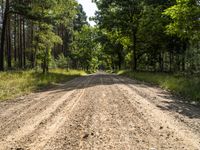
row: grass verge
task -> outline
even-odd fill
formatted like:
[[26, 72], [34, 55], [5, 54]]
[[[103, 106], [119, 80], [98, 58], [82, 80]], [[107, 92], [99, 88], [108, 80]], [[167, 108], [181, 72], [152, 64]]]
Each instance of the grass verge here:
[[17, 71], [9, 72], [4, 72], [0, 73], [0, 101], [5, 100], [11, 99], [19, 96], [45, 88], [50, 86], [56, 83], [59, 83], [63, 82], [68, 81], [76, 77], [81, 76], [87, 74], [83, 71], [75, 70], [66, 71], [68, 70], [60, 69], [53, 69], [47, 74], [38, 73], [34, 71], [21, 71], [15, 72]]
[[149, 83], [158, 85], [162, 88], [168, 90], [172, 92], [180, 95], [190, 100], [200, 102], [200, 78], [198, 77], [187, 77], [179, 75], [163, 73], [140, 72], [122, 71], [117, 72], [118, 75], [123, 75], [136, 79], [140, 81], [148, 82]]

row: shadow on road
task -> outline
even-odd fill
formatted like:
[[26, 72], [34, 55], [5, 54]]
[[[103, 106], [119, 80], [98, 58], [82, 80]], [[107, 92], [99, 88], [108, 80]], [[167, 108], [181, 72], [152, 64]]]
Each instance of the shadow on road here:
[[[152, 103], [153, 103], [159, 108], [165, 111], [174, 112], [175, 112], [188, 117], [192, 119], [193, 118], [200, 118], [200, 111], [199, 106], [193, 105], [182, 99], [163, 90], [157, 90], [160, 92], [155, 92], [153, 96], [148, 93], [149, 88], [157, 88], [157, 87], [137, 81], [128, 79], [124, 77], [118, 76], [113, 74], [97, 73], [98, 74], [86, 75], [88, 76], [79, 77], [69, 82], [71, 82], [76, 81], [74, 82], [79, 83], [78, 85], [74, 84], [71, 85], [67, 83], [59, 84], [44, 91], [51, 91], [51, 93], [55, 93], [71, 91], [72, 90], [85, 88], [94, 87], [100, 85], [107, 85], [124, 84], [128, 86], [133, 90], [135, 90], [138, 94]], [[89, 84], [87, 85], [81, 86], [83, 80], [90, 80]], [[102, 78], [103, 80], [100, 79]]]

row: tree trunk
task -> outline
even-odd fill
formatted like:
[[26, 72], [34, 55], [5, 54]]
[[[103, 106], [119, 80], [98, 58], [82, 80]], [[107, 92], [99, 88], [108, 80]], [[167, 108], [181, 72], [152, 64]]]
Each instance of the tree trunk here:
[[23, 36], [22, 34], [23, 38], [22, 37], [23, 41], [22, 39], [23, 46], [23, 65], [25, 69], [26, 67], [26, 37], [25, 33], [26, 35], [25, 30], [25, 19], [23, 18], [22, 24], [22, 28]]
[[7, 22], [9, 11], [9, 0], [6, 0], [6, 6], [3, 19], [3, 23], [1, 37], [1, 41], [0, 56], [0, 71], [4, 71], [4, 51], [5, 37], [6, 30]]
[[48, 72], [49, 68], [48, 63], [49, 65], [48, 58], [48, 50], [47, 48], [45, 54], [42, 65], [43, 73], [44, 74]]
[[160, 72], [163, 72], [164, 70], [163, 57], [163, 51], [161, 51], [160, 54], [159, 58]]
[[169, 56], [170, 54], [169, 58], [170, 56], [169, 60], [170, 58], [169, 67], [169, 71], [172, 72], [172, 68], [173, 58], [173, 50], [170, 50]]
[[11, 46], [12, 48], [11, 43], [11, 31], [10, 27], [11, 29], [10, 22], [10, 15], [8, 15], [7, 24], [6, 41], [7, 39], [7, 64], [9, 69], [12, 68], [12, 64], [11, 61], [12, 61], [11, 58], [12, 60], [11, 55]]
[[120, 51], [118, 51], [118, 69], [121, 70], [122, 62], [122, 55]]
[[64, 42], [64, 25], [61, 25], [61, 36], [63, 41], [62, 46], [62, 50], [64, 57], [65, 55]]
[[136, 31], [135, 30], [131, 31], [133, 32], [133, 71], [136, 71], [137, 69], [137, 59], [136, 52], [137, 42]]
[[35, 66], [36, 52], [36, 48], [34, 48], [32, 44], [33, 42], [34, 37], [34, 33], [33, 29], [34, 27], [33, 22], [31, 22], [31, 42], [30, 40], [31, 44], [31, 50], [32, 48], [31, 57], [31, 67], [34, 68]]
[[19, 17], [19, 67], [22, 68], [23, 68], [23, 51], [22, 48], [23, 50], [22, 45], [23, 44], [22, 37], [22, 19], [20, 15]]
[[187, 48], [187, 42], [185, 42], [187, 41], [183, 42], [182, 49], [183, 52], [182, 57], [182, 70], [184, 73], [185, 69], [185, 57], [187, 56], [185, 56]]
[[17, 22], [16, 24], [17, 20], [17, 15], [15, 15], [14, 26], [14, 58], [16, 64], [17, 62]]

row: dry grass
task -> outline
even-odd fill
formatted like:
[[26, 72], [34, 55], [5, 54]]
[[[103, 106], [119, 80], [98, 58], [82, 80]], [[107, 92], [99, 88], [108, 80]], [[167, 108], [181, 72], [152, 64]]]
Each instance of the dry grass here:
[[24, 95], [39, 89], [44, 88], [53, 84], [56, 83], [67, 81], [74, 78], [78, 76], [84, 75], [87, 74], [83, 71], [76, 70], [72, 70], [68, 71], [63, 69], [53, 69], [55, 70], [51, 70], [48, 74], [45, 75], [41, 73], [37, 73], [34, 71], [20, 71], [6, 72], [0, 73], [0, 100], [5, 100], [14, 98], [18, 96]]
[[121, 75], [125, 75], [131, 78], [137, 79], [138, 80], [147, 82], [152, 83], [158, 85], [162, 88], [166, 89], [181, 95], [189, 99], [196, 101], [200, 101], [200, 78], [198, 77], [189, 77], [178, 75], [169, 74], [165, 73], [159, 73], [143, 72], [139, 72], [123, 71], [119, 71], [118, 74]]

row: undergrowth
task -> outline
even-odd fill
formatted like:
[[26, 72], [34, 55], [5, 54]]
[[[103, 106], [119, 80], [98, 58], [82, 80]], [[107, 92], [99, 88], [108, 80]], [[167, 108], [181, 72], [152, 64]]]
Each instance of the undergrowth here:
[[68, 71], [64, 69], [51, 69], [49, 73], [45, 74], [40, 73], [30, 70], [32, 71], [18, 71], [4, 72], [0, 73], [0, 101], [3, 100], [11, 99], [25, 94], [39, 90], [54, 84], [70, 80], [76, 77], [81, 76], [87, 74], [83, 71], [75, 70], [70, 70]]
[[124, 75], [135, 79], [153, 84], [159, 85], [162, 88], [170, 91], [180, 95], [191, 100], [200, 102], [200, 78], [196, 76], [191, 77], [187, 76], [173, 74], [161, 73], [143, 72], [138, 72], [124, 71], [125, 70], [117, 72], [120, 75]]

